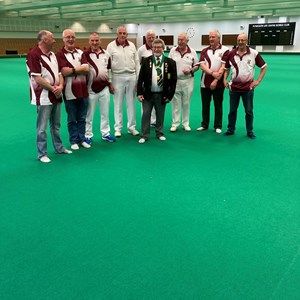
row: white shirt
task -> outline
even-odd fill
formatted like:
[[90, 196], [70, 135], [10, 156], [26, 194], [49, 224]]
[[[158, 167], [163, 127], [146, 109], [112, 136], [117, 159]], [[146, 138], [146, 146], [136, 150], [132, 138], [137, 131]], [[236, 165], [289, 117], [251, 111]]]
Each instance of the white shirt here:
[[140, 63], [142, 63], [142, 58], [148, 57], [152, 55], [153, 54], [152, 52], [152, 48], [147, 47], [147, 45], [145, 44], [141, 46], [138, 50], [138, 55]]
[[181, 54], [178, 47], [174, 47], [170, 50], [169, 57], [176, 61], [177, 73], [177, 78], [178, 80], [187, 79], [192, 77], [192, 74], [184, 75], [183, 70], [187, 68], [191, 68], [196, 64], [199, 62], [198, 57], [196, 51], [188, 46], [187, 47], [187, 52], [183, 55], [181, 55]]
[[[163, 90], [163, 86], [159, 87], [157, 83], [157, 73], [155, 65], [153, 63], [152, 68], [152, 82], [151, 91], [154, 92], [162, 92]], [[162, 74], [162, 78], [163, 78], [164, 72], [164, 64], [162, 64], [161, 69]], [[154, 56], [155, 60], [157, 61], [158, 57], [160, 59], [161, 62], [163, 55], [159, 56], [159, 57]]]
[[116, 40], [108, 44], [107, 48], [107, 52], [108, 52], [111, 58], [111, 62], [112, 64], [111, 66], [112, 74], [124, 74], [128, 73], [131, 74], [135, 74], [138, 76], [140, 65], [135, 45], [131, 42], [127, 40], [128, 44], [125, 46], [119, 45]]

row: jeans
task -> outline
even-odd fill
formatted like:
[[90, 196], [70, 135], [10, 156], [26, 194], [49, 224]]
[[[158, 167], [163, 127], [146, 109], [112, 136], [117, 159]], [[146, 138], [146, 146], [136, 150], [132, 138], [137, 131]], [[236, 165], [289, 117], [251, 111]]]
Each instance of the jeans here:
[[228, 117], [228, 131], [232, 132], [236, 131], [235, 130], [237, 115], [237, 110], [239, 105], [240, 97], [242, 98], [243, 103], [245, 111], [246, 127], [247, 132], [252, 132], [253, 128], [253, 121], [254, 117], [253, 112], [253, 101], [254, 93], [253, 89], [248, 91], [242, 92], [234, 92], [230, 91], [229, 93], [230, 97], [230, 111]]
[[69, 138], [71, 145], [76, 144], [81, 144], [84, 140], [85, 142], [85, 135], [86, 119], [88, 103], [88, 98], [77, 98], [79, 99], [69, 100], [65, 100], [65, 105], [68, 116], [67, 118], [68, 126]]
[[37, 128], [36, 132], [37, 136], [37, 140], [38, 158], [40, 158], [47, 155], [47, 134], [46, 129], [49, 120], [50, 122], [50, 131], [54, 148], [56, 153], [62, 153], [65, 149], [62, 143], [60, 136], [60, 129], [61, 107], [61, 103], [52, 105], [41, 105], [37, 106]]

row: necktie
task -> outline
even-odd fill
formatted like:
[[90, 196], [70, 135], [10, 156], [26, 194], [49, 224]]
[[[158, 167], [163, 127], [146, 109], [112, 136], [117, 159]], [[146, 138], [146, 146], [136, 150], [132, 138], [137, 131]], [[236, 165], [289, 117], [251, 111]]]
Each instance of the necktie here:
[[162, 71], [160, 63], [160, 58], [158, 57], [156, 61], [156, 65], [157, 79], [157, 84], [160, 88], [163, 84]]

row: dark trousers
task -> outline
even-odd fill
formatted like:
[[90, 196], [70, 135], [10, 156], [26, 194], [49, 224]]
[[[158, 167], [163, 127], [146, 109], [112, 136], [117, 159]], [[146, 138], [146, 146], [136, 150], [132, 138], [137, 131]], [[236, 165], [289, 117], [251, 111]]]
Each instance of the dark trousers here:
[[141, 137], [146, 138], [144, 139], [149, 139], [150, 133], [150, 124], [151, 114], [153, 107], [155, 107], [156, 115], [156, 124], [155, 128], [156, 132], [156, 137], [159, 138], [159, 137], [164, 135], [163, 132], [164, 117], [166, 104], [162, 104], [162, 93], [151, 93], [151, 97], [150, 95], [148, 99], [145, 98], [142, 102], [143, 111], [142, 118], [142, 133]]
[[230, 97], [230, 111], [228, 117], [228, 131], [234, 132], [236, 127], [237, 112], [240, 100], [241, 97], [242, 99], [245, 111], [246, 128], [247, 132], [251, 132], [253, 129], [253, 121], [254, 117], [253, 112], [253, 99], [254, 93], [253, 89], [245, 92], [234, 92], [230, 91], [229, 93]]
[[65, 104], [67, 115], [69, 138], [71, 144], [77, 144], [82, 143], [85, 139], [85, 135], [86, 119], [88, 103], [88, 98], [82, 98], [78, 99], [70, 100], [65, 100]]
[[201, 126], [205, 128], [209, 128], [210, 116], [210, 105], [212, 97], [213, 99], [215, 111], [214, 120], [214, 127], [215, 129], [220, 128], [221, 130], [222, 126], [222, 108], [223, 98], [224, 88], [218, 88], [214, 90], [212, 90], [209, 88], [201, 88], [202, 108], [202, 121]]

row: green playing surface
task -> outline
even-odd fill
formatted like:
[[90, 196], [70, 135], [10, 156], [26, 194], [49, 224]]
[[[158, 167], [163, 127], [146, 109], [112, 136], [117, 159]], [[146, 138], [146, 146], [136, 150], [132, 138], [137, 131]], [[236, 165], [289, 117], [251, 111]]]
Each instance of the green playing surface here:
[[[300, 89], [299, 85], [300, 55], [276, 55], [264, 54], [269, 67], [265, 79], [255, 91], [254, 106], [254, 129], [257, 139], [253, 141], [246, 137], [243, 107], [240, 103], [236, 134], [228, 137], [216, 134], [210, 123], [210, 129], [204, 132], [195, 131], [201, 121], [201, 103], [199, 93], [200, 72], [195, 73], [195, 87], [191, 107], [191, 132], [170, 133], [171, 119], [171, 105], [167, 108], [165, 122], [166, 142], [156, 140], [153, 131], [150, 141], [142, 145], [138, 144], [138, 138], [127, 134], [123, 128], [123, 135], [114, 145], [101, 140], [99, 129], [99, 111], [95, 115], [94, 142], [91, 149], [81, 149], [70, 155], [55, 155], [49, 136], [48, 145], [50, 164], [40, 163], [37, 159], [35, 140], [36, 109], [29, 103], [29, 90], [24, 58], [0, 59], [1, 121], [0, 173], [1, 178], [0, 211], [0, 300], [109, 299], [151, 300], [172, 299], [289, 300], [300, 299], [300, 187]], [[63, 106], [61, 134], [65, 146], [70, 149], [66, 124], [66, 113]], [[227, 129], [228, 91], [225, 91], [223, 123], [223, 132]], [[137, 129], [140, 129], [140, 106], [137, 101]], [[111, 124], [113, 129], [113, 102], [111, 108]]]

